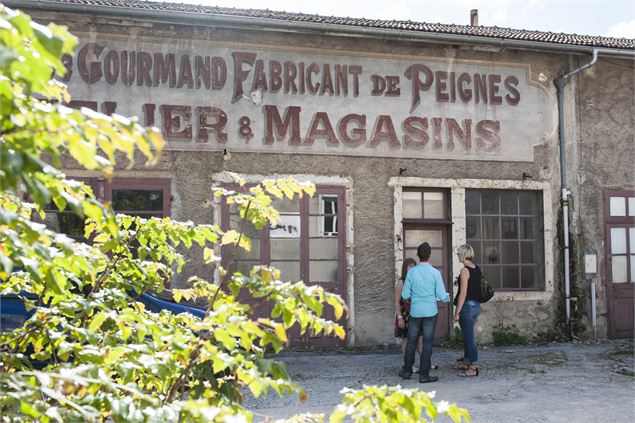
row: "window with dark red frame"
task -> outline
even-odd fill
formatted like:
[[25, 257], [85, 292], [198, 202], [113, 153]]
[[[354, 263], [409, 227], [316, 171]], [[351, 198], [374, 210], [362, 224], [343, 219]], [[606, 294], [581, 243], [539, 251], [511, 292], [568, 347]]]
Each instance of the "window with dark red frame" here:
[[[148, 218], [149, 217], [166, 217], [170, 215], [170, 180], [162, 178], [115, 178], [111, 181], [95, 178], [76, 177], [71, 179], [80, 181], [91, 187], [97, 198], [102, 201], [110, 201], [115, 212]], [[84, 240], [84, 224], [82, 219], [69, 210], [60, 211], [52, 205], [46, 211], [45, 224], [58, 232], [63, 233], [77, 240]]]
[[221, 228], [242, 231], [253, 241], [251, 251], [225, 248], [223, 252], [223, 259], [225, 266], [231, 258], [236, 263], [233, 269], [247, 274], [254, 265], [261, 264], [270, 265], [279, 269], [284, 280], [303, 280], [309, 283], [342, 283], [344, 279], [345, 265], [345, 234], [341, 232], [345, 218], [344, 209], [344, 189], [339, 187], [318, 187], [314, 196], [291, 200], [286, 199], [274, 200], [272, 205], [280, 212], [280, 218], [276, 225], [258, 231], [249, 223], [243, 224], [236, 207], [223, 203]]
[[475, 260], [483, 270], [484, 276], [493, 287], [502, 290], [544, 290], [543, 276], [544, 272], [543, 220], [542, 193], [537, 191], [489, 190], [466, 190], [466, 241], [475, 249]]
[[608, 261], [608, 278], [610, 282], [615, 284], [635, 282], [635, 191], [605, 191], [604, 200], [604, 207], [606, 240], [606, 250]]

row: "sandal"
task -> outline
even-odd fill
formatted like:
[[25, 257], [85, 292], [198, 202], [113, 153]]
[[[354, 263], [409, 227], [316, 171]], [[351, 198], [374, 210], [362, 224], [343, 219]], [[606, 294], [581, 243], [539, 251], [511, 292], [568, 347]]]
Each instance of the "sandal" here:
[[[460, 377], [464, 377], [468, 378], [473, 377], [478, 377], [479, 375], [479, 369], [477, 368], [473, 369], [471, 368], [467, 368], [463, 373], [459, 373], [458, 376]], [[467, 373], [470, 372], [472, 373]]]
[[453, 366], [453, 369], [456, 370], [468, 370], [470, 365], [464, 362], [460, 362]]

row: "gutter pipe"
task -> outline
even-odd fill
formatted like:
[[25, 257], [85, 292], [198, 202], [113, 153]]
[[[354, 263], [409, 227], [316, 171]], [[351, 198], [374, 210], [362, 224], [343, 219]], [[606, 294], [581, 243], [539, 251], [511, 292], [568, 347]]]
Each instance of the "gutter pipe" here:
[[373, 28], [348, 25], [290, 21], [266, 18], [223, 15], [146, 9], [115, 6], [68, 3], [48, 0], [3, 0], [4, 4], [15, 8], [36, 9], [51, 11], [83, 13], [91, 16], [102, 15], [116, 16], [173, 23], [228, 27], [248, 29], [272, 29], [281, 31], [338, 36], [348, 36], [378, 38], [395, 38], [407, 41], [424, 41], [453, 44], [489, 45], [494, 47], [585, 54], [595, 51], [604, 56], [617, 56], [635, 58], [635, 50], [615, 48], [595, 48], [588, 46], [517, 40], [502, 38], [415, 31], [395, 29]]
[[590, 62], [559, 77], [554, 80], [554, 84], [557, 89], [559, 124], [560, 169], [561, 171], [561, 196], [563, 219], [563, 244], [564, 256], [563, 260], [564, 272], [565, 307], [566, 323], [570, 337], [572, 334], [570, 322], [571, 314], [570, 279], [570, 264], [568, 211], [570, 192], [568, 188], [567, 177], [566, 149], [564, 119], [564, 89], [568, 83], [571, 76], [580, 72], [596, 63], [598, 56], [598, 49], [594, 49], [592, 59]]

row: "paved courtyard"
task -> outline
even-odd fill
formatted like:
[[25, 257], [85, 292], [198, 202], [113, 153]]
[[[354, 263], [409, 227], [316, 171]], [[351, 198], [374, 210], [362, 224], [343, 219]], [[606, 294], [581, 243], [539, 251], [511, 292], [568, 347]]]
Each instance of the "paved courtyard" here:
[[255, 413], [255, 421], [262, 421], [270, 417], [275, 419], [288, 417], [299, 412], [329, 413], [341, 399], [340, 391], [343, 387], [360, 388], [365, 384], [380, 385], [396, 385], [436, 392], [436, 400], [448, 400], [468, 409], [475, 423], [499, 422], [504, 423], [564, 422], [571, 423], [630, 423], [635, 421], [635, 400], [634, 357], [632, 341], [605, 341], [597, 343], [557, 343], [544, 346], [500, 347], [485, 348], [480, 351], [480, 377], [468, 379], [459, 378], [451, 367], [461, 353], [456, 350], [434, 347], [433, 362], [440, 365], [440, 369], [432, 372], [441, 378], [437, 383], [419, 384], [417, 379], [403, 380], [397, 376], [401, 363], [401, 355], [395, 350], [360, 353], [290, 353], [280, 357], [286, 364], [292, 378], [304, 387], [309, 396], [307, 403], [299, 404], [296, 396], [281, 399], [276, 395], [258, 399], [248, 398], [245, 405]]

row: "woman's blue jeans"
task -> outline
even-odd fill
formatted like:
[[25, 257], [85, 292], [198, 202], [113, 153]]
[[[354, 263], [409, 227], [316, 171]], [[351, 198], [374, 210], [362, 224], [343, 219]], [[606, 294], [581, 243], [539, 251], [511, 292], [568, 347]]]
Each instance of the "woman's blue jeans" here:
[[475, 324], [480, 313], [480, 305], [477, 301], [469, 300], [464, 303], [459, 316], [459, 322], [462, 333], [464, 345], [464, 356], [466, 361], [470, 363], [474, 363], [478, 361], [478, 353], [475, 335]]
[[418, 340], [421, 335], [423, 347], [420, 357], [420, 377], [428, 377], [431, 366], [432, 347], [437, 318], [437, 315], [429, 317], [424, 317], [416, 318], [411, 315], [408, 324], [408, 336], [406, 350], [404, 358], [404, 369], [411, 373], [415, 358], [415, 351], [418, 345]]

